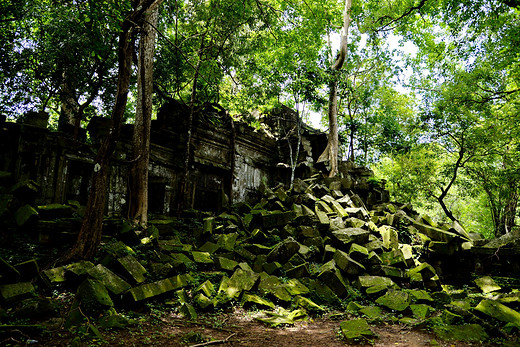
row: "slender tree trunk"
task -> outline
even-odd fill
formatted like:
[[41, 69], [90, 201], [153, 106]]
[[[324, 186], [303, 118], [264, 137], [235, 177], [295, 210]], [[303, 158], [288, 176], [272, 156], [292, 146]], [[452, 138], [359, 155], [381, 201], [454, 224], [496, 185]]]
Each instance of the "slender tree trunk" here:
[[188, 190], [190, 183], [189, 177], [190, 173], [191, 158], [192, 152], [191, 146], [193, 129], [193, 121], [195, 109], [195, 105], [197, 94], [197, 86], [202, 59], [202, 55], [204, 47], [205, 34], [203, 34], [199, 51], [198, 60], [195, 70], [190, 103], [190, 112], [188, 120], [188, 125], [186, 142], [185, 159], [184, 165], [185, 167], [184, 174], [181, 181], [180, 188], [180, 193], [178, 198], [179, 204], [179, 211], [188, 207], [188, 203], [193, 207], [193, 198], [187, 200], [188, 194]]
[[148, 173], [150, 150], [150, 138], [152, 107], [153, 85], [153, 63], [155, 48], [155, 42], [156, 34], [155, 29], [158, 19], [158, 6], [161, 1], [157, 1], [145, 14], [145, 20], [141, 30], [139, 46], [138, 75], [137, 83], [138, 93], [134, 128], [133, 139], [133, 153], [135, 160], [131, 168], [130, 177], [130, 186], [129, 213], [134, 222], [146, 228], [147, 221], [148, 205]]
[[126, 107], [132, 69], [132, 55], [135, 44], [134, 31], [135, 23], [139, 21], [144, 13], [156, 0], [144, 0], [138, 4], [132, 13], [123, 21], [118, 44], [118, 85], [115, 103], [112, 113], [112, 127], [109, 134], [102, 143], [96, 156], [89, 196], [81, 228], [75, 243], [70, 250], [60, 261], [64, 262], [75, 259], [89, 259], [93, 258], [101, 241], [102, 227], [107, 191], [107, 185], [110, 169], [111, 157], [115, 149], [119, 136], [124, 114]]
[[329, 133], [327, 147], [318, 159], [318, 162], [329, 161], [330, 165], [330, 171], [329, 176], [332, 177], [336, 175], [338, 165], [337, 160], [339, 143], [338, 136], [338, 127], [337, 120], [338, 112], [337, 105], [338, 101], [337, 90], [337, 84], [338, 72], [342, 67], [347, 56], [348, 32], [351, 20], [350, 16], [350, 12], [352, 5], [352, 0], [345, 0], [345, 4], [343, 14], [343, 26], [340, 49], [338, 56], [332, 66], [332, 77], [329, 86], [329, 106], [328, 110], [329, 126]]

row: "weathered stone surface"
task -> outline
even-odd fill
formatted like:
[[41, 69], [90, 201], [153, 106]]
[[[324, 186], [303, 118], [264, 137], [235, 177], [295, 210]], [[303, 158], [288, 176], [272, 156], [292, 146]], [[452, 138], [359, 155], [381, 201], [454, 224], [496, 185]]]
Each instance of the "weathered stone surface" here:
[[193, 299], [194, 301], [200, 308], [205, 309], [212, 307], [213, 307], [214, 303], [212, 300], [205, 295], [201, 293], [198, 293]]
[[318, 218], [320, 225], [325, 226], [331, 225], [330, 224], [330, 220], [327, 215], [327, 213], [320, 210], [316, 209], [315, 213]]
[[303, 296], [299, 295], [294, 298], [294, 302], [297, 306], [306, 310], [309, 312], [321, 313], [326, 311], [323, 307], [315, 303], [311, 300]]
[[267, 276], [262, 277], [259, 284], [258, 289], [261, 293], [270, 294], [282, 301], [291, 301], [291, 295], [281, 281], [281, 280], [274, 276]]
[[353, 259], [346, 253], [342, 251], [338, 250], [335, 253], [333, 258], [336, 264], [336, 266], [346, 273], [350, 275], [357, 275], [361, 273], [366, 270], [364, 266]]
[[238, 233], [230, 233], [228, 234], [223, 234], [218, 237], [218, 239], [217, 244], [223, 249], [229, 251], [233, 251], [235, 246], [236, 240], [238, 239], [239, 235]]
[[367, 338], [372, 338], [377, 336], [371, 331], [370, 327], [365, 319], [354, 319], [352, 320], [344, 321], [340, 323], [341, 331], [345, 339], [349, 341], [356, 340], [364, 340]]
[[29, 205], [25, 205], [19, 208], [18, 208], [14, 215], [15, 220], [18, 226], [23, 226], [38, 219], [39, 215], [36, 209]]
[[341, 297], [347, 293], [349, 289], [348, 283], [343, 277], [339, 270], [336, 266], [334, 259], [322, 265], [320, 269], [321, 271], [318, 276], [318, 279], [324, 283], [339, 297]]
[[380, 286], [391, 287], [395, 285], [395, 284], [390, 278], [378, 276], [358, 276], [358, 280], [353, 284], [360, 289], [365, 288], [376, 286]]
[[415, 228], [429, 237], [433, 240], [438, 241], [448, 242], [459, 236], [457, 234], [438, 228], [432, 226], [417, 222], [416, 221], [413, 225]]
[[129, 284], [110, 270], [101, 264], [100, 264], [88, 270], [88, 274], [95, 279], [99, 281], [111, 292], [116, 295], [120, 294], [131, 288], [130, 284]]
[[358, 228], [345, 228], [337, 231], [333, 231], [332, 234], [335, 239], [341, 243], [346, 244], [355, 243], [360, 244], [364, 244], [368, 242], [368, 238], [370, 233], [369, 231]]
[[80, 262], [73, 263], [65, 266], [65, 270], [64, 275], [65, 279], [68, 280], [76, 281], [84, 278], [88, 275], [88, 271], [94, 267], [94, 264], [89, 261], [78, 261]]
[[517, 324], [515, 325], [520, 326], [520, 313], [494, 300], [484, 299], [474, 309], [503, 322]]
[[214, 263], [210, 253], [206, 252], [192, 251], [191, 254], [193, 258], [196, 263], [207, 264], [212, 264]]
[[234, 261], [234, 260], [223, 257], [216, 257], [215, 264], [217, 265], [218, 269], [223, 270], [232, 271], [238, 266], [238, 262]]
[[398, 311], [402, 311], [406, 309], [409, 305], [411, 301], [409, 294], [403, 291], [399, 290], [389, 289], [387, 293], [376, 300], [376, 304], [377, 303], [388, 308], [392, 310]]
[[256, 305], [261, 307], [265, 307], [269, 308], [274, 309], [275, 305], [270, 301], [260, 297], [261, 296], [246, 293], [242, 296], [241, 305], [243, 306], [247, 306]]
[[300, 247], [299, 243], [291, 237], [290, 237], [276, 245], [273, 249], [268, 255], [267, 260], [270, 262], [278, 262], [284, 264], [299, 251]]
[[274, 328], [282, 324], [287, 325], [293, 325], [296, 321], [303, 320], [307, 318], [307, 313], [303, 310], [299, 309], [292, 311], [287, 311], [283, 309], [277, 312], [280, 313], [270, 312], [266, 312], [264, 313], [270, 317], [265, 318], [259, 317], [255, 317], [255, 319], [264, 323]]
[[267, 214], [262, 215], [261, 222], [262, 220], [262, 226], [267, 229], [280, 226], [284, 226], [292, 221], [296, 218], [296, 213], [292, 211], [283, 212], [279, 211], [274, 211]]
[[478, 342], [486, 341], [489, 337], [481, 325], [475, 324], [468, 324], [466, 325], [448, 325], [434, 326], [433, 329], [434, 333], [441, 339], [449, 341]]
[[127, 256], [117, 259], [118, 262], [127, 273], [131, 276], [132, 280], [136, 283], [143, 283], [146, 279], [145, 275], [147, 274], [147, 270], [143, 267], [135, 257], [131, 255], [127, 255]]
[[87, 313], [92, 314], [96, 312], [100, 312], [108, 308], [113, 306], [114, 304], [105, 286], [101, 282], [94, 279], [87, 278], [80, 286], [79, 285], [76, 296], [81, 306]]
[[202, 246], [198, 248], [198, 251], [205, 252], [212, 254], [214, 254], [221, 246], [212, 242], [208, 241], [209, 242], [205, 242]]
[[415, 318], [424, 320], [425, 319], [432, 313], [434, 312], [434, 309], [430, 306], [426, 304], [411, 304], [410, 307], [412, 313]]
[[187, 274], [184, 274], [157, 281], [152, 283], [140, 285], [129, 290], [129, 294], [134, 301], [140, 301], [158, 296], [167, 293], [172, 292], [176, 290], [184, 287], [188, 285], [188, 282], [192, 280], [191, 276]]
[[384, 314], [382, 309], [380, 307], [374, 306], [369, 306], [365, 307], [363, 307], [358, 311], [366, 317], [371, 320], [379, 319], [383, 318]]
[[350, 244], [349, 252], [348, 253], [350, 257], [359, 262], [365, 261], [368, 258], [369, 254], [368, 249], [362, 246], [355, 243]]
[[381, 234], [383, 245], [386, 249], [397, 249], [398, 247], [399, 242], [398, 237], [398, 233], [396, 229], [392, 227], [387, 225], [384, 225], [379, 228], [380, 235]]
[[483, 293], [489, 293], [491, 292], [500, 290], [501, 288], [500, 286], [496, 284], [494, 280], [489, 276], [485, 276], [478, 278], [474, 281], [477, 286], [481, 289]]
[[35, 289], [31, 282], [22, 282], [18, 283], [0, 285], [0, 295], [3, 301], [10, 303], [31, 297], [35, 295], [36, 293]]

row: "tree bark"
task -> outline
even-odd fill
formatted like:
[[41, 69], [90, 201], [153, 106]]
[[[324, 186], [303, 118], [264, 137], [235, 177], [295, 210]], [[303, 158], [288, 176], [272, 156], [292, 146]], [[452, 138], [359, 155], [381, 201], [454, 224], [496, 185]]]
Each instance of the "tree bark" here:
[[96, 156], [89, 196], [81, 228], [75, 243], [69, 251], [60, 261], [64, 262], [72, 260], [93, 258], [101, 241], [102, 227], [107, 191], [107, 185], [110, 169], [111, 157], [115, 149], [119, 136], [124, 114], [126, 107], [132, 69], [132, 56], [135, 44], [134, 28], [144, 13], [156, 0], [145, 0], [138, 3], [129, 16], [124, 19], [122, 25], [118, 43], [118, 71], [117, 92], [114, 107], [112, 113], [112, 127], [109, 134], [102, 143]]
[[148, 214], [148, 173], [150, 150], [150, 139], [152, 108], [153, 86], [153, 62], [155, 50], [155, 42], [156, 34], [155, 29], [158, 19], [158, 7], [161, 1], [157, 1], [145, 14], [145, 20], [142, 26], [139, 44], [138, 77], [137, 82], [138, 93], [133, 138], [133, 150], [134, 160], [130, 173], [129, 215], [134, 222], [142, 227], [146, 227]]
[[331, 67], [332, 71], [332, 77], [329, 86], [329, 106], [328, 110], [329, 130], [328, 142], [326, 148], [319, 158], [317, 162], [329, 161], [330, 165], [330, 171], [329, 176], [334, 177], [337, 173], [337, 169], [338, 165], [337, 160], [339, 143], [338, 136], [338, 130], [337, 117], [338, 113], [337, 104], [337, 85], [338, 71], [342, 68], [347, 56], [348, 32], [351, 20], [350, 13], [352, 5], [352, 0], [345, 0], [345, 4], [343, 14], [343, 25], [340, 48], [337, 58]]

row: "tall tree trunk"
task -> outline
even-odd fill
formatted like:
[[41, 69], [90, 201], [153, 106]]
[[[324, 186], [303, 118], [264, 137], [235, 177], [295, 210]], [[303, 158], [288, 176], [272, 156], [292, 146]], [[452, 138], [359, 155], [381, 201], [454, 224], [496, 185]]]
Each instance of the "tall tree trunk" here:
[[318, 162], [329, 161], [330, 165], [330, 171], [329, 176], [332, 177], [336, 175], [338, 166], [337, 161], [339, 143], [338, 136], [338, 126], [337, 122], [338, 110], [337, 105], [338, 101], [337, 90], [337, 83], [338, 73], [341, 69], [347, 56], [348, 33], [351, 20], [350, 12], [352, 5], [352, 0], [345, 0], [345, 4], [343, 14], [343, 27], [341, 37], [341, 41], [340, 50], [336, 59], [332, 66], [332, 74], [331, 81], [329, 85], [329, 106], [328, 110], [329, 130], [328, 142], [326, 148], [318, 159]]
[[189, 177], [190, 173], [191, 158], [192, 152], [191, 146], [193, 129], [193, 121], [195, 110], [195, 106], [197, 94], [197, 86], [202, 59], [202, 56], [204, 48], [205, 32], [201, 39], [201, 45], [199, 51], [197, 64], [195, 68], [190, 104], [190, 112], [188, 120], [186, 144], [184, 163], [185, 169], [179, 186], [180, 188], [180, 193], [178, 197], [179, 212], [183, 209], [187, 208], [189, 203], [191, 208], [193, 206], [193, 199], [188, 199], [188, 189], [190, 185], [190, 181]]
[[153, 63], [155, 48], [155, 41], [156, 35], [155, 28], [158, 20], [159, 6], [161, 1], [157, 1], [145, 14], [145, 20], [142, 26], [139, 44], [138, 77], [137, 82], [138, 93], [133, 138], [133, 153], [135, 160], [131, 168], [130, 175], [130, 185], [129, 214], [133, 221], [141, 226], [146, 227], [148, 214], [148, 173], [150, 150], [150, 138], [152, 107], [153, 85]]
[[112, 127], [109, 134], [102, 143], [96, 156], [91, 185], [85, 212], [80, 231], [75, 243], [70, 250], [60, 261], [66, 262], [75, 259], [89, 259], [93, 258], [101, 241], [102, 227], [107, 191], [107, 183], [109, 175], [111, 158], [116, 146], [119, 136], [124, 114], [126, 107], [132, 69], [132, 56], [135, 44], [134, 29], [135, 25], [141, 18], [144, 13], [156, 0], [145, 0], [136, 5], [132, 13], [123, 21], [118, 44], [118, 75], [116, 99], [112, 114]]

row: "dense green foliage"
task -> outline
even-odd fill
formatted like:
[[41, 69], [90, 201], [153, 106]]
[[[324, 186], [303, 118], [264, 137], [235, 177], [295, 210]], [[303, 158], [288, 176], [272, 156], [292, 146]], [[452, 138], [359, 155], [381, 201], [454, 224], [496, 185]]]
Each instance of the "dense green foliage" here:
[[[452, 0], [354, 1], [347, 59], [339, 77], [339, 134], [343, 144], [342, 157], [371, 167], [387, 181], [395, 199], [413, 202], [418, 208], [459, 220], [471, 230], [490, 236], [510, 231], [517, 215], [519, 162], [518, 158], [520, 110], [520, 11], [517, 2], [496, 0], [484, 1]], [[268, 109], [282, 102], [303, 111], [304, 118], [312, 114], [326, 114], [331, 63], [336, 53], [335, 41], [342, 26], [343, 1], [261, 0], [164, 0], [159, 17], [154, 86], [156, 108], [172, 97], [188, 104], [196, 81], [197, 103], [218, 102], [233, 113], [246, 115], [254, 109]], [[121, 24], [137, 0], [97, 1], [1, 0], [0, 8], [0, 111], [10, 118], [19, 118], [28, 110], [44, 110], [51, 113], [55, 122], [69, 105], [83, 121], [93, 114], [108, 116], [113, 106], [117, 68], [116, 46]], [[407, 49], [396, 48], [397, 40], [406, 45]]]

